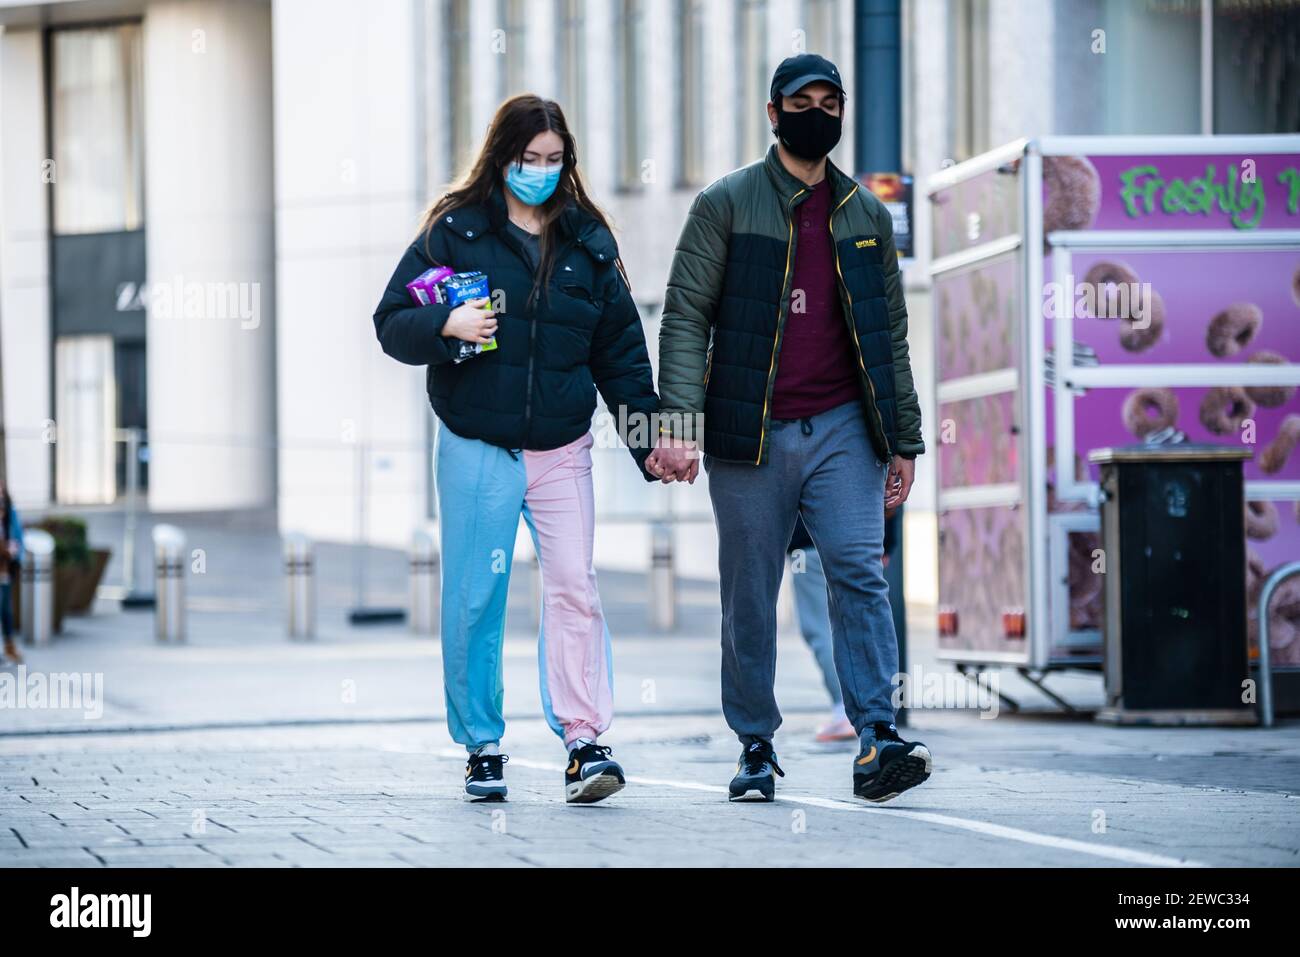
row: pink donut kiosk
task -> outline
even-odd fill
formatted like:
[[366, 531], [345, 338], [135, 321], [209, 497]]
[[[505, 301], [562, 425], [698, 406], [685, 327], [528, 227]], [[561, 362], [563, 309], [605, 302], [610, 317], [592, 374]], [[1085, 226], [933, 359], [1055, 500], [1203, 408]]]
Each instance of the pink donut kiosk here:
[[[1071, 705], [1047, 686], [1053, 671], [1112, 669], [1107, 659], [1107, 552], [1102, 546], [1102, 469], [1111, 460], [1089, 461], [1098, 450], [1184, 446], [1229, 449], [1241, 473], [1237, 541], [1203, 543], [1205, 548], [1228, 548], [1234, 586], [1224, 587], [1192, 563], [1170, 566], [1162, 575], [1204, 574], [1203, 587], [1230, 607], [1222, 640], [1241, 652], [1244, 682], [1259, 679], [1260, 634], [1266, 631], [1273, 706], [1280, 713], [1300, 713], [1300, 576], [1286, 570], [1300, 558], [1300, 136], [1047, 137], [1017, 141], [941, 171], [929, 180], [934, 354], [939, 654], [965, 673], [1012, 666], [1064, 708]], [[1260, 608], [1261, 595], [1274, 573], [1269, 608]], [[1184, 666], [1168, 657], [1166, 675]]]

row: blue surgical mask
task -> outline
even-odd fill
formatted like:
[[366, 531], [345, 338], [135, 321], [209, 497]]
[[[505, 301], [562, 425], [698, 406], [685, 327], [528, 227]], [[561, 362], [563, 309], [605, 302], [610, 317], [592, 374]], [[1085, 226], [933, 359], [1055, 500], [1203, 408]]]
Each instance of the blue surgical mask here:
[[554, 193], [559, 183], [563, 169], [563, 165], [544, 167], [526, 165], [512, 164], [506, 170], [505, 179], [507, 186], [522, 203], [529, 206], [537, 206], [546, 202]]

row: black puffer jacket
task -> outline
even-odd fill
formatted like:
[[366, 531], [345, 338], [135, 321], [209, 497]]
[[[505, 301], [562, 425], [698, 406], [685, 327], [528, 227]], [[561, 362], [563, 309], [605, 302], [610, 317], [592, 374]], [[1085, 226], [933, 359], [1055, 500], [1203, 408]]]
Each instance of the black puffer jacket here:
[[[374, 314], [375, 331], [385, 353], [406, 364], [428, 366], [427, 387], [432, 407], [444, 424], [457, 434], [509, 449], [553, 450], [579, 438], [591, 427], [598, 389], [617, 424], [621, 409], [634, 430], [637, 412], [648, 418], [659, 408], [644, 333], [638, 311], [616, 266], [618, 250], [610, 230], [574, 205], [560, 217], [559, 244], [549, 285], [533, 297], [533, 271], [517, 239], [508, 232], [505, 200], [499, 188], [487, 204], [448, 212], [406, 250]], [[497, 348], [455, 365], [442, 330], [451, 310], [443, 305], [413, 306], [405, 285], [435, 264], [487, 274], [498, 310]], [[642, 473], [653, 440], [649, 424], [639, 430], [644, 439], [631, 452]]]

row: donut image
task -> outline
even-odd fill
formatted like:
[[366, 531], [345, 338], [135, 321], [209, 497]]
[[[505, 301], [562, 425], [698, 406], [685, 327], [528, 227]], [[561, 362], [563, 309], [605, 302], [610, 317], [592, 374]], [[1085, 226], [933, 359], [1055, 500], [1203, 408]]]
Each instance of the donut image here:
[[1165, 388], [1146, 388], [1134, 390], [1126, 399], [1122, 411], [1122, 418], [1125, 426], [1135, 437], [1142, 438], [1151, 433], [1175, 425], [1179, 414], [1179, 403], [1176, 395], [1172, 390]]
[[1263, 584], [1267, 577], [1267, 567], [1262, 558], [1252, 549], [1247, 546], [1246, 555], [1246, 588], [1248, 641], [1252, 644], [1258, 644], [1258, 606]]
[[1264, 501], [1246, 501], [1245, 506], [1245, 531], [1248, 538], [1262, 541], [1270, 538], [1277, 532], [1279, 525], [1279, 515], [1276, 507], [1272, 502]]
[[1122, 319], [1122, 330], [1120, 336], [1120, 345], [1129, 352], [1141, 352], [1147, 350], [1157, 342], [1163, 333], [1165, 321], [1165, 308], [1163, 299], [1158, 292], [1151, 290], [1147, 308], [1149, 315], [1140, 320]]
[[1071, 630], [1096, 630], [1102, 627], [1104, 612], [1104, 592], [1100, 590], [1086, 602], [1080, 603], [1071, 603], [1070, 614]]
[[1068, 590], [1070, 609], [1070, 629], [1076, 630], [1100, 627], [1101, 621], [1103, 575], [1094, 570], [1094, 552], [1101, 547], [1100, 535], [1094, 531], [1069, 534], [1069, 549]]
[[1260, 470], [1268, 474], [1275, 474], [1283, 469], [1300, 439], [1300, 415], [1292, 414], [1283, 419], [1278, 435], [1264, 448], [1259, 457]]
[[[1093, 265], [1084, 276], [1084, 285], [1094, 291], [1095, 301], [1094, 318], [1105, 319], [1119, 318], [1129, 320], [1133, 319], [1130, 295], [1140, 282], [1138, 276], [1127, 264], [1104, 261]], [[1128, 292], [1121, 293], [1120, 286], [1127, 287]]]
[[1228, 307], [1212, 318], [1207, 331], [1207, 348], [1212, 355], [1222, 358], [1236, 354], [1253, 340], [1262, 322], [1262, 311], [1253, 303], [1236, 303]]
[[1247, 596], [1247, 604], [1252, 611], [1256, 609], [1264, 581], [1267, 576], [1267, 567], [1261, 557], [1251, 549], [1247, 548], [1246, 576]]
[[1045, 236], [1057, 230], [1078, 230], [1090, 228], [1095, 220], [1101, 201], [1101, 181], [1096, 169], [1087, 158], [1073, 156], [1046, 156], [1042, 162], [1042, 176], [1047, 195], [1043, 210], [1044, 252], [1049, 249]]
[[[1253, 386], [1245, 389], [1247, 395], [1259, 405], [1266, 408], [1274, 408], [1282, 406], [1293, 398], [1297, 391], [1295, 386]], [[1251, 356], [1248, 362], [1261, 364], [1284, 365], [1288, 364], [1287, 359], [1275, 351], [1263, 350]]]
[[1094, 570], [1094, 552], [1101, 547], [1099, 534], [1091, 532], [1079, 532], [1068, 535], [1069, 550], [1068, 579], [1071, 608], [1086, 606], [1101, 589], [1103, 584], [1103, 576]]
[[1256, 407], [1254, 401], [1250, 399], [1244, 389], [1235, 387], [1215, 387], [1208, 391], [1200, 406], [1200, 422], [1211, 433], [1217, 435], [1230, 435], [1238, 433], [1243, 422], [1254, 414]]
[[[1282, 580], [1275, 590], [1268, 609], [1258, 608], [1249, 628], [1251, 640], [1258, 642], [1258, 614], [1268, 613], [1270, 650], [1274, 652], [1285, 652], [1293, 646], [1300, 635], [1300, 575]], [[1274, 569], [1267, 574], [1260, 577], [1258, 587], [1261, 592], [1263, 584]], [[1275, 659], [1277, 664], [1283, 664], [1283, 660]]]

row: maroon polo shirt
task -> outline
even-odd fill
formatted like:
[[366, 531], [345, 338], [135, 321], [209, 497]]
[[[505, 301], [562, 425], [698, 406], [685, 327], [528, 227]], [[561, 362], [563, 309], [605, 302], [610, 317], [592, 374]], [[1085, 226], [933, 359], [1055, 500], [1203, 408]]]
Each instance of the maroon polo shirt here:
[[[792, 212], [797, 238], [792, 277], [790, 307], [785, 323], [772, 400], [772, 418], [795, 419], [810, 417], [862, 397], [856, 350], [844, 318], [838, 288], [833, 240], [829, 227], [832, 197], [829, 180], [823, 179]], [[804, 311], [798, 311], [801, 291]]]

